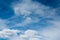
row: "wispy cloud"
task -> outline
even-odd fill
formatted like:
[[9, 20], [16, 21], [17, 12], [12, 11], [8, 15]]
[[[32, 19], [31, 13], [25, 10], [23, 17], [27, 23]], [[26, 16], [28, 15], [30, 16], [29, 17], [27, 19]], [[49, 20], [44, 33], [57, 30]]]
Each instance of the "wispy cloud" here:
[[8, 25], [6, 24], [7, 20], [0, 19], [0, 30], [7, 28], [8, 28]]
[[[34, 22], [36, 23], [40, 22], [41, 24], [40, 20], [42, 19], [39, 17], [48, 18], [52, 18], [56, 15], [54, 15], [55, 11], [55, 9], [49, 7], [37, 2], [33, 2], [32, 0], [22, 0], [22, 2], [18, 3], [20, 2], [15, 2], [15, 5], [13, 1], [12, 7], [15, 13], [15, 17], [10, 19], [15, 19], [13, 18], [20, 16], [18, 17], [22, 17], [22, 20], [24, 20], [20, 23], [17, 23], [16, 20], [13, 24], [13, 26], [21, 26], [19, 27], [24, 26], [25, 26]], [[10, 20], [11, 24], [13, 23], [11, 22]], [[20, 18], [19, 21], [20, 20], [21, 20]], [[16, 22], [16, 23], [15, 24], [15, 22]]]

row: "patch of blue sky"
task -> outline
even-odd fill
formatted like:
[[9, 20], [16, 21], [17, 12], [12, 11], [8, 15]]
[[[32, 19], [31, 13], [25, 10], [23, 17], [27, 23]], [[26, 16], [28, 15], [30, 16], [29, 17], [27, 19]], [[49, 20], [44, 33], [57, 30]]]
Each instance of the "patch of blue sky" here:
[[8, 24], [9, 28], [15, 25], [15, 24], [23, 22], [23, 21], [26, 19], [21, 16], [14, 16], [16, 17], [12, 17], [11, 19], [8, 19], [7, 26]]
[[11, 3], [19, 0], [0, 0], [0, 18], [5, 19], [7, 19], [13, 16], [14, 14], [14, 12], [12, 8], [11, 7]]
[[32, 0], [35, 1], [39, 2], [47, 6], [49, 6], [55, 8], [60, 7], [60, 0]]
[[14, 11], [13, 10], [6, 1], [2, 0], [1, 2], [0, 0], [0, 18], [5, 19], [7, 19], [14, 15]]
[[0, 18], [5, 19], [7, 19], [13, 16], [14, 14], [13, 10], [12, 9], [8, 7], [2, 6], [2, 8], [0, 10]]

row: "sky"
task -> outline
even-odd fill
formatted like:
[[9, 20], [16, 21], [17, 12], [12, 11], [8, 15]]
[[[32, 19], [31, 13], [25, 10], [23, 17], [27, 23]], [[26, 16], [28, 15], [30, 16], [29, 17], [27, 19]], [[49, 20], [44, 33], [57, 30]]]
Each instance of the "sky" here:
[[60, 40], [60, 0], [0, 0], [0, 40]]

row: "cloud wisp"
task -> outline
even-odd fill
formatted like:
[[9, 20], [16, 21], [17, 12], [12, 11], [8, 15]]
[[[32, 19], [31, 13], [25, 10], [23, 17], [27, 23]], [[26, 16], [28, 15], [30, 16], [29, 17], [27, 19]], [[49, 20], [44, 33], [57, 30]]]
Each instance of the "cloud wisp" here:
[[[12, 3], [12, 7], [15, 13], [15, 17], [12, 18], [11, 19], [13, 19], [12, 21], [14, 20], [14, 18], [15, 18], [15, 20], [17, 20], [15, 17], [20, 17], [20, 18], [18, 18], [19, 20], [18, 20], [19, 22], [18, 23], [16, 21], [14, 21], [14, 23], [10, 21], [11, 24], [13, 23], [13, 26], [16, 26], [19, 25], [20, 27], [25, 26], [29, 24], [36, 23], [40, 22], [41, 23], [40, 21], [42, 20], [42, 18], [46, 18], [49, 19], [49, 18], [53, 18], [55, 16], [55, 9], [48, 7], [48, 6], [43, 5], [44, 4], [38, 3], [38, 2], [34, 2], [32, 0], [22, 0], [22, 2], [19, 3], [19, 2], [14, 3], [14, 2]], [[24, 20], [20, 23], [20, 20]], [[22, 19], [19, 19], [22, 18]], [[43, 17], [41, 18], [41, 17]], [[10, 20], [10, 19], [9, 19]], [[17, 23], [17, 24], [16, 24]]]

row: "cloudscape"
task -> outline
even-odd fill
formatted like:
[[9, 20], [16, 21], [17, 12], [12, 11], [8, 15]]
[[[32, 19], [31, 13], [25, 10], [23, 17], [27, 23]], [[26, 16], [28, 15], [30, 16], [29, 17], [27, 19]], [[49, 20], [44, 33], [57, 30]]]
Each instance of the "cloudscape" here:
[[60, 40], [60, 0], [0, 0], [0, 40]]

